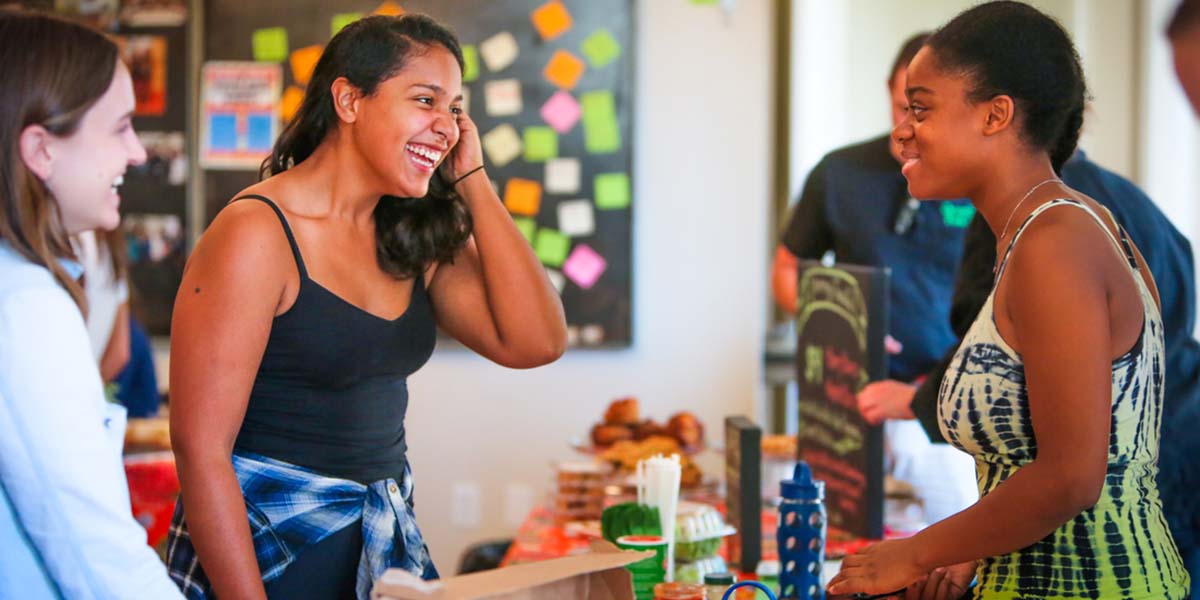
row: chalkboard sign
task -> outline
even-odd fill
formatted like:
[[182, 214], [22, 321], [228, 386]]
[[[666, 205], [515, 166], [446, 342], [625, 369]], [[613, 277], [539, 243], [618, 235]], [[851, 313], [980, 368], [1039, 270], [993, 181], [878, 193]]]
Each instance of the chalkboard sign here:
[[856, 394], [867, 382], [886, 378], [887, 362], [884, 340], [888, 327], [888, 270], [844, 265], [828, 268], [817, 261], [805, 260], [799, 266], [796, 327], [797, 337], [796, 365], [799, 391], [798, 458], [810, 464], [815, 478], [826, 481], [826, 503], [830, 526], [859, 537], [881, 539], [883, 532], [883, 449], [882, 428], [868, 424], [857, 411]]
[[[403, 11], [426, 13], [450, 27], [462, 43], [467, 64], [464, 83], [468, 111], [482, 135], [488, 172], [519, 228], [524, 232], [561, 293], [573, 346], [627, 346], [632, 342], [631, 269], [633, 76], [633, 0], [402, 0], [382, 3], [378, 0], [295, 0], [283, 1], [205, 0], [205, 61], [248, 61], [258, 59], [284, 65], [284, 101], [300, 92], [294, 65], [307, 62], [304, 52], [323, 47], [338, 28], [362, 15]], [[207, 170], [205, 177], [206, 214], [209, 220], [240, 190], [258, 180], [253, 171]]]

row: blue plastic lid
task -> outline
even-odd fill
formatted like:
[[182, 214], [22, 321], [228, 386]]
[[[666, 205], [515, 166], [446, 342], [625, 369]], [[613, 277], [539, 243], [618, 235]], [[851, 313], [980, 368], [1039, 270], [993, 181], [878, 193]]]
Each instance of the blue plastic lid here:
[[792, 480], [781, 480], [781, 498], [788, 500], [811, 501], [820, 501], [824, 499], [824, 482], [813, 479], [810, 467], [803, 461], [799, 461], [795, 467]]

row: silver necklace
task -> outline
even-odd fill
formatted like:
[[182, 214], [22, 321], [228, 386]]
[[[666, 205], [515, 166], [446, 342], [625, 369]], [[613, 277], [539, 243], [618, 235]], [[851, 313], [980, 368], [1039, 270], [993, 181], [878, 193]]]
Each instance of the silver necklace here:
[[1011, 211], [999, 237], [998, 240], [1003, 240], [1006, 234], [1011, 221], [1017, 210], [1038, 188], [1049, 183], [1057, 182], [1061, 182], [1061, 179], [1057, 177], [1052, 177], [1036, 184], [1021, 198]]

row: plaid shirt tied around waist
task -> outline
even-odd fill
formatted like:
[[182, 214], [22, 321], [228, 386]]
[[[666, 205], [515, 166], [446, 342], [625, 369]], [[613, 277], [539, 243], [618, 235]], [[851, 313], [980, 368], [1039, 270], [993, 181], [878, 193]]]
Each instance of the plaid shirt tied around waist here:
[[[325, 476], [295, 465], [255, 454], [240, 452], [233, 454], [233, 467], [244, 495], [254, 547], [265, 585], [278, 578], [303, 550], [361, 519], [363, 546], [358, 568], [356, 592], [359, 600], [368, 600], [373, 583], [389, 568], [400, 568], [424, 579], [437, 579], [438, 575], [417, 525], [412, 508], [412, 475], [407, 464], [400, 482], [390, 478], [365, 485], [352, 481]], [[168, 573], [190, 600], [212, 599], [216, 597], [192, 547], [181, 500], [176, 508], [169, 535], [167, 561]]]

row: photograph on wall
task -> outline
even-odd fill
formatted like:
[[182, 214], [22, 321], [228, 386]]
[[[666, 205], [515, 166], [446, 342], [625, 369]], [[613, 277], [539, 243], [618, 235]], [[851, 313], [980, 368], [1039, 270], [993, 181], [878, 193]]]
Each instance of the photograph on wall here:
[[146, 160], [143, 164], [130, 166], [126, 176], [132, 175], [161, 184], [170, 185], [183, 185], [187, 182], [188, 166], [185, 137], [183, 132], [138, 131], [137, 135], [147, 154]]
[[120, 49], [121, 58], [130, 71], [135, 97], [135, 116], [163, 116], [167, 108], [167, 40], [164, 36], [138, 35], [115, 38]]
[[102, 30], [112, 30], [116, 29], [119, 4], [119, 0], [54, 0], [54, 11], [59, 14], [71, 18], [80, 20]]
[[270, 151], [279, 132], [279, 112], [283, 77], [280, 65], [250, 62], [221, 61], [205, 63], [202, 72], [200, 162], [205, 169], [257, 170]]
[[176, 214], [147, 214], [135, 213], [123, 215], [122, 227], [125, 234], [133, 304], [139, 320], [151, 335], [169, 335], [170, 321], [174, 298], [180, 284], [186, 256], [186, 234], [181, 216]]
[[187, 9], [186, 0], [123, 0], [119, 13], [120, 22], [124, 25], [134, 27], [166, 27], [183, 25], [187, 17]]

